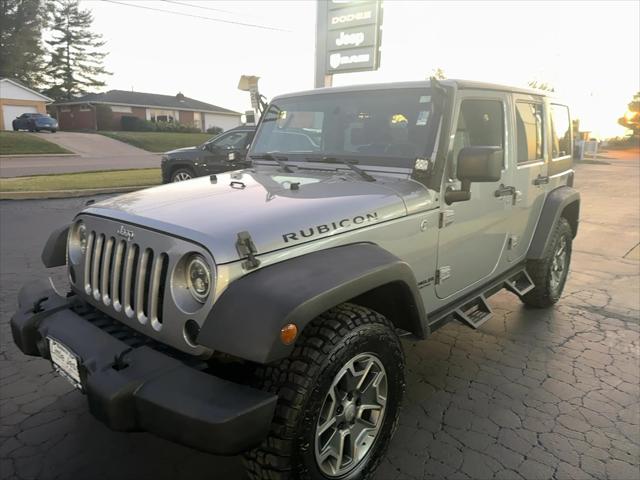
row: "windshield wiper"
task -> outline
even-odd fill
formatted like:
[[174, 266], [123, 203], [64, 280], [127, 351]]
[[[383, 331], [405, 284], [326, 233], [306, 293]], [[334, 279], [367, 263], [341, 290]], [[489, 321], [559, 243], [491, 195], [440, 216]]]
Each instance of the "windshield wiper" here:
[[344, 165], [361, 176], [365, 180], [369, 182], [375, 182], [376, 179], [363, 170], [356, 166], [357, 160], [346, 160], [340, 159], [336, 157], [322, 157], [318, 159], [311, 157], [307, 157], [307, 161], [317, 161], [322, 163], [326, 163], [339, 164]]
[[283, 157], [279, 158], [270, 153], [265, 153], [263, 154], [250, 155], [250, 158], [255, 159], [262, 159], [276, 162], [280, 166], [284, 172], [289, 173], [294, 173], [292, 169], [284, 162], [289, 159], [287, 157]]

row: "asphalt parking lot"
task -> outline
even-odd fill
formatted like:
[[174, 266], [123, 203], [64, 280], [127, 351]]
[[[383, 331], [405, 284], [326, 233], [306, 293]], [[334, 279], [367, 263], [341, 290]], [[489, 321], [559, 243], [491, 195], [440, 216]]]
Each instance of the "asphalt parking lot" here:
[[[376, 477], [380, 480], [413, 479], [640, 479], [640, 281], [639, 244], [640, 160], [636, 154], [577, 167], [576, 184], [583, 196], [580, 233], [574, 245], [572, 271], [563, 298], [554, 309], [543, 311], [524, 308], [514, 296], [503, 292], [490, 300], [496, 315], [477, 332], [457, 323], [448, 324], [423, 343], [405, 343], [408, 369], [408, 390], [398, 431]], [[38, 257], [50, 230], [69, 220], [85, 201], [81, 199], [0, 202], [0, 445], [0, 477], [26, 479], [245, 479], [240, 459], [205, 455], [143, 433], [113, 433], [89, 415], [84, 397], [52, 372], [47, 361], [23, 356], [12, 343], [8, 323], [15, 306], [16, 295], [23, 282], [46, 275]], [[56, 269], [58, 283], [65, 277]]]

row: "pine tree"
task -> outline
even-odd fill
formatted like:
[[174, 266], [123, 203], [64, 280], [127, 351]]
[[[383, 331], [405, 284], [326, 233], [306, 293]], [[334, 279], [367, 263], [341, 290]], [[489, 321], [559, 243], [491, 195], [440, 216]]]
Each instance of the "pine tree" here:
[[40, 0], [0, 0], [0, 77], [5, 77], [15, 79], [32, 88], [37, 88], [41, 86], [43, 80], [44, 60], [44, 53], [41, 38], [41, 33], [46, 24], [46, 15]]
[[50, 86], [46, 93], [56, 100], [72, 98], [87, 93], [89, 90], [106, 85], [101, 76], [110, 75], [103, 66], [103, 59], [107, 54], [99, 50], [106, 43], [101, 40], [102, 36], [91, 31], [93, 19], [90, 10], [81, 10], [79, 6], [79, 0], [58, 0], [54, 3], [50, 4], [51, 8], [52, 21], [51, 28], [52, 38], [46, 42], [50, 47], [50, 60], [47, 70], [47, 75]]

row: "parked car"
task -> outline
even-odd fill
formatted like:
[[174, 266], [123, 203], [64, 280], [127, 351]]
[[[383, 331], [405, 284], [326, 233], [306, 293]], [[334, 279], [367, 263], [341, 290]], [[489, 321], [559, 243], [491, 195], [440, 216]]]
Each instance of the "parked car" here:
[[47, 114], [37, 113], [24, 113], [12, 121], [12, 126], [14, 131], [23, 130], [27, 130], [33, 132], [38, 132], [43, 130], [47, 130], [54, 133], [58, 130], [58, 123], [56, 119]]
[[397, 427], [406, 381], [401, 333], [414, 342], [427, 337], [453, 319], [476, 329], [493, 316], [487, 298], [505, 288], [531, 308], [549, 308], [560, 300], [570, 267], [573, 240], [579, 229], [580, 194], [574, 187], [569, 108], [545, 92], [467, 81], [447, 80], [329, 88], [275, 97], [264, 112], [248, 154], [251, 168], [113, 197], [85, 207], [72, 222], [51, 233], [41, 257], [47, 268], [67, 265], [70, 292], [58, 294], [45, 279], [26, 284], [18, 294], [18, 310], [11, 320], [13, 339], [22, 352], [52, 360], [53, 367], [87, 395], [90, 413], [117, 431], [146, 431], [210, 453], [231, 455], [244, 452], [250, 479], [372, 479]]
[[246, 159], [246, 153], [255, 132], [255, 126], [242, 126], [231, 129], [216, 136], [199, 146], [176, 149], [165, 153], [162, 157], [161, 164], [163, 183], [185, 181], [196, 177], [244, 168], [249, 165]]

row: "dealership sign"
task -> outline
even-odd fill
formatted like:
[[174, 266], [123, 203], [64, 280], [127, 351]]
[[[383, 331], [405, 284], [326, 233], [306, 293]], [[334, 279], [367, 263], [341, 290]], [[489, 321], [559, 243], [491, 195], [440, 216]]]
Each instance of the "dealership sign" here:
[[326, 38], [326, 74], [341, 73], [370, 70], [375, 70], [379, 67], [380, 29], [382, 13], [380, 0], [332, 0], [328, 2], [326, 30], [318, 33]]

